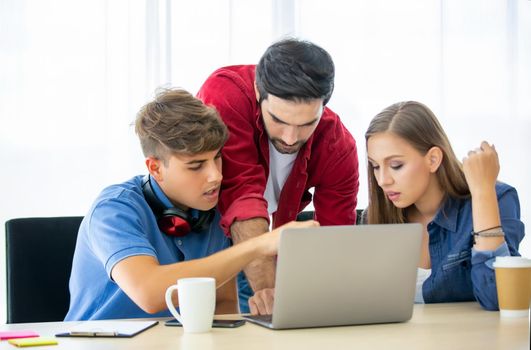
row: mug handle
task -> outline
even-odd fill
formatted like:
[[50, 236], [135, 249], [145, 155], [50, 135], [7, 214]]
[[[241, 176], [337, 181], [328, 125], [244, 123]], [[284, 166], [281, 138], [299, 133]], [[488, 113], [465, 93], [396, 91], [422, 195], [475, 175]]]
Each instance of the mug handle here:
[[183, 324], [183, 322], [181, 316], [177, 311], [173, 304], [172, 298], [172, 294], [174, 290], [177, 290], [178, 286], [176, 285], [172, 285], [166, 290], [165, 299], [168, 308], [172, 315], [182, 324]]

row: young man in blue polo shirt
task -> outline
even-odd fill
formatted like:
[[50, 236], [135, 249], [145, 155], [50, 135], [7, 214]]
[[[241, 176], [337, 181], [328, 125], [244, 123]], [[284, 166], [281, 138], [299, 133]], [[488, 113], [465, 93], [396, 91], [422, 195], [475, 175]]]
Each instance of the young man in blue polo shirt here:
[[[277, 230], [232, 247], [219, 225], [220, 215], [216, 209], [221, 183], [221, 149], [228, 136], [227, 130], [214, 109], [206, 106], [184, 90], [166, 90], [142, 108], [137, 117], [136, 128], [146, 160], [148, 175], [134, 177], [126, 182], [108, 187], [99, 195], [81, 224], [74, 256], [70, 286], [71, 299], [70, 308], [65, 320], [77, 320], [171, 316], [167, 309], [164, 297], [166, 289], [180, 278], [200, 276], [216, 278], [217, 298], [216, 313], [238, 313], [235, 275], [247, 264], [258, 257], [276, 255], [279, 234]], [[289, 223], [290, 226], [305, 227], [319, 225], [313, 221], [301, 223]], [[176, 295], [174, 302], [178, 305]]]

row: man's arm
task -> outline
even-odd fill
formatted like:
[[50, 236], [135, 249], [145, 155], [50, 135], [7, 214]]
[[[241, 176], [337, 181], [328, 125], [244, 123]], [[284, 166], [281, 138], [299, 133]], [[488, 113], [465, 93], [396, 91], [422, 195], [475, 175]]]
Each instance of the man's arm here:
[[[254, 260], [247, 265], [244, 270], [247, 278], [253, 291], [258, 291], [267, 288], [273, 288], [275, 279], [275, 262], [274, 257], [263, 257]], [[239, 221], [235, 221], [231, 226], [231, 233], [235, 245], [268, 232], [268, 222], [262, 218], [254, 218], [249, 220]]]
[[356, 223], [356, 215], [357, 197], [359, 186], [359, 173], [357, 152], [355, 142], [351, 136], [345, 135], [343, 139], [344, 148], [341, 151], [327, 157], [327, 163], [323, 164], [320, 184], [316, 186], [313, 201], [315, 209], [315, 218], [323, 225], [350, 225]]
[[[197, 95], [204, 103], [215, 107], [229, 130], [230, 135], [222, 150], [223, 164], [223, 181], [218, 206], [222, 216], [220, 224], [227, 236], [232, 233], [234, 222], [250, 220], [254, 218], [262, 218], [268, 221], [267, 201], [262, 197], [266, 187], [267, 177], [261, 147], [266, 148], [265, 140], [257, 126], [257, 114], [259, 110], [254, 89], [254, 66], [241, 66], [237, 68], [223, 68], [217, 71], [208, 78], [200, 89]], [[252, 227], [244, 230], [250, 229], [252, 237], [268, 231], [268, 226], [261, 224], [256, 232]]]

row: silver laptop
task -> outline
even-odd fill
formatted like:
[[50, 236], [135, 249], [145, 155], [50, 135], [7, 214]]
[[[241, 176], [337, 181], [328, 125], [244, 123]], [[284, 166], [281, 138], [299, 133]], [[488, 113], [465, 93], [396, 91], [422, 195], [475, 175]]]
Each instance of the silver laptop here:
[[281, 234], [278, 256], [273, 311], [273, 315], [245, 316], [248, 321], [273, 329], [281, 329], [400, 322], [409, 320], [412, 316], [416, 284], [417, 267], [419, 260], [422, 231], [421, 224], [391, 224], [385, 225], [327, 226], [302, 229], [286, 229]]

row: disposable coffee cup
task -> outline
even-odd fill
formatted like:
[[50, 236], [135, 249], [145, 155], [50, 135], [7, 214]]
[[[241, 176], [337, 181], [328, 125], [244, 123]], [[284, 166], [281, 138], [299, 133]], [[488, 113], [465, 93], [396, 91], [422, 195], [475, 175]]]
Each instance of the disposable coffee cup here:
[[529, 314], [529, 310], [531, 298], [531, 259], [527, 259], [523, 257], [511, 256], [506, 257], [496, 257], [494, 264], [498, 299], [501, 317], [511, 318], [518, 317], [527, 317]]

